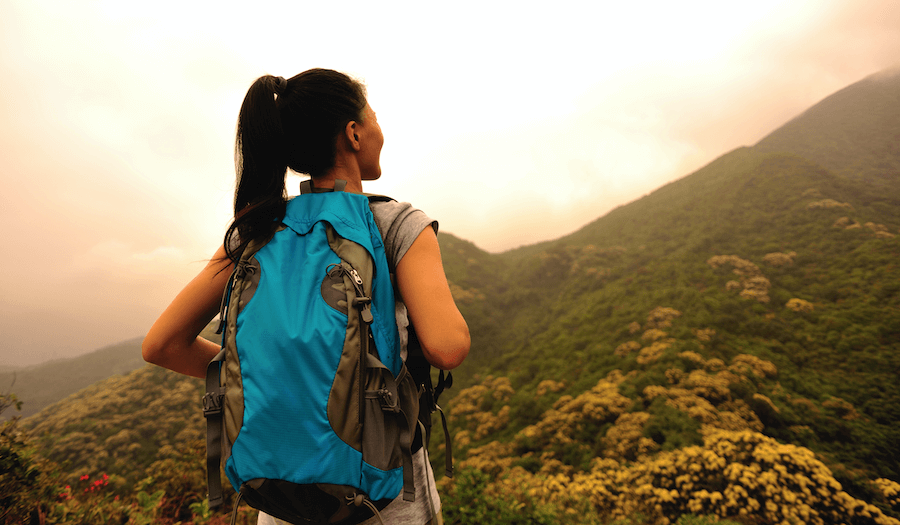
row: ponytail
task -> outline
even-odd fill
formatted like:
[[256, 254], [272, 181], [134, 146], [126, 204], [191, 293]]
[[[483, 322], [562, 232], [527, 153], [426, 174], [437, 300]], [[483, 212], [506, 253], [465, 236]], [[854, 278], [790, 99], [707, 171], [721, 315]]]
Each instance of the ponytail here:
[[288, 169], [317, 178], [333, 167], [336, 154], [336, 137], [349, 121], [361, 119], [367, 103], [363, 85], [340, 72], [323, 69], [311, 69], [288, 79], [267, 75], [256, 80], [248, 90], [239, 113], [235, 145], [235, 160], [237, 180], [234, 203], [235, 218], [225, 234], [225, 249], [228, 258], [236, 263], [248, 242], [270, 235], [284, 216], [287, 199], [285, 176]]
[[245, 247], [252, 239], [269, 234], [275, 225], [274, 220], [283, 216], [286, 200], [285, 177], [287, 167], [285, 149], [285, 140], [276, 103], [276, 91], [282, 91], [284, 79], [268, 75], [259, 78], [249, 88], [240, 110], [236, 132], [235, 151], [236, 187], [234, 201], [234, 220], [226, 233], [225, 248], [228, 257], [236, 262]]

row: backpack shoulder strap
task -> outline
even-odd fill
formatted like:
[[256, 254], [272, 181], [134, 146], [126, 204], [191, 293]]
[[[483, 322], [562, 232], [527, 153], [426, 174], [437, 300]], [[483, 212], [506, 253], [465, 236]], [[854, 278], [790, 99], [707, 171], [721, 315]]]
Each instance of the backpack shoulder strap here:
[[222, 452], [223, 422], [223, 402], [224, 394], [220, 382], [220, 372], [225, 356], [224, 348], [217, 355], [207, 366], [206, 379], [206, 393], [203, 399], [203, 412], [207, 422], [207, 461], [208, 505], [213, 510], [221, 506], [224, 501], [223, 490], [220, 473], [220, 467]]
[[363, 194], [368, 198], [370, 203], [379, 202], [388, 202], [397, 200], [385, 195], [365, 193]]

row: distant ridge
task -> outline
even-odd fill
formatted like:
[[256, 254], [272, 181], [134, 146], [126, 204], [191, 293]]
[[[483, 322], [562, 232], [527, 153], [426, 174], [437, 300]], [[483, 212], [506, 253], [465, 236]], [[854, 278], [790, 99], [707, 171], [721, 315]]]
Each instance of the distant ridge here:
[[[763, 165], [781, 162], [806, 164], [802, 169], [811, 187], [819, 186], [832, 188], [837, 193], [852, 191], [860, 206], [875, 206], [873, 218], [892, 223], [888, 209], [900, 204], [900, 67], [873, 74], [827, 97], [778, 128], [751, 147], [741, 147], [723, 155], [696, 171], [661, 187], [634, 202], [616, 208], [567, 236], [513, 249], [500, 255], [500, 259], [511, 262], [528, 258], [552, 247], [570, 244], [627, 245], [630, 238], [634, 247], [654, 240], [658, 230], [647, 227], [648, 209], [653, 209], [653, 216], [669, 215], [670, 227], [667, 237], [671, 240], [681, 238], [682, 232], [702, 223], [708, 228], [722, 227], [734, 219], [733, 207], [746, 199], [741, 194], [743, 186], [756, 177], [755, 173]], [[721, 216], [713, 222], [705, 222], [716, 214]]]
[[875, 183], [896, 183], [900, 177], [900, 67], [872, 75], [825, 98], [761, 140], [753, 149], [761, 153], [789, 152], [815, 162], [843, 177]]
[[[95, 383], [113, 376], [127, 374], [146, 365], [141, 354], [142, 336], [108, 346], [78, 357], [53, 361], [20, 369], [0, 369], [0, 392], [12, 392], [23, 402], [22, 409], [19, 413], [10, 412], [8, 416], [21, 416], [25, 418], [35, 415], [43, 409]], [[216, 340], [214, 320], [205, 328], [201, 335], [211, 340]], [[1, 417], [8, 417], [5, 413]]]
[[35, 414], [45, 407], [58, 401], [98, 381], [114, 375], [126, 374], [144, 365], [140, 350], [142, 337], [138, 337], [99, 349], [95, 351], [75, 358], [56, 360], [22, 369], [0, 372], [0, 390], [5, 392], [11, 390], [23, 403], [21, 412], [15, 413], [10, 411], [9, 415], [27, 417]]

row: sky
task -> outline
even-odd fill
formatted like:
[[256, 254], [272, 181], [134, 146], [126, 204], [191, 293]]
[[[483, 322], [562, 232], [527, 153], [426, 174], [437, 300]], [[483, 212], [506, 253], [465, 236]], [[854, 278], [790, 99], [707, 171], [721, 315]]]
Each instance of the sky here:
[[[757, 0], [753, 2], [692, 1], [418, 2], [213, 2], [164, 0], [140, 3], [111, 0], [1, 0], [0, 5], [0, 178], [0, 213], [3, 287], [0, 297], [0, 367], [20, 367], [80, 354], [144, 334], [168, 303], [214, 253], [229, 222], [234, 183], [233, 147], [236, 116], [247, 87], [263, 73], [289, 77], [312, 66], [338, 69], [364, 81], [386, 138], [381, 160], [384, 177], [364, 189], [411, 202], [439, 221], [442, 229], [493, 253], [563, 236], [738, 147], [752, 144], [822, 98], [873, 73], [900, 65], [900, 2], [889, 0]], [[299, 178], [291, 176], [288, 191], [296, 194]]]

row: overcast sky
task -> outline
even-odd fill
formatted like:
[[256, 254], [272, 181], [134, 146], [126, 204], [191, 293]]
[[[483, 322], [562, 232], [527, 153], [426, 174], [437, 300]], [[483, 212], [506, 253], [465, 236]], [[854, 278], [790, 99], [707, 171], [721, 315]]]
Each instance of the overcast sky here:
[[412, 202], [440, 221], [441, 228], [492, 252], [562, 236], [737, 147], [752, 144], [812, 104], [861, 78], [900, 63], [900, 2], [889, 0], [578, 2], [256, 2], [3, 0], [0, 4], [0, 155], [3, 288], [0, 298], [0, 366], [20, 366], [79, 354], [143, 334], [168, 302], [214, 252], [229, 221], [233, 184], [233, 134], [237, 111], [248, 85], [263, 73], [288, 77], [313, 66], [340, 69], [364, 81], [386, 137], [382, 158], [383, 178], [365, 189]]

